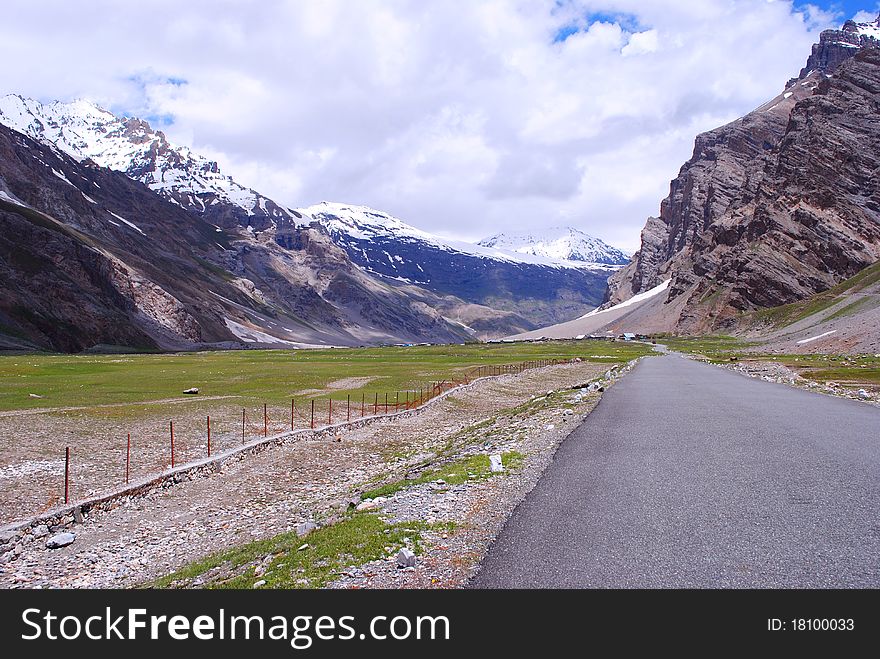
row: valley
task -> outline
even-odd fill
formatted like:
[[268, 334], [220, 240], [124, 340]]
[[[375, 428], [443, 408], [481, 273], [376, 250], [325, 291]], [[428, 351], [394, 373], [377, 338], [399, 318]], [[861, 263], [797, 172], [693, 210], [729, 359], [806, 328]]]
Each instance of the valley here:
[[[285, 116], [252, 130], [272, 86], [248, 85], [251, 108], [222, 129], [180, 136], [214, 154], [236, 151], [245, 172], [291, 197], [265, 194], [227, 173], [225, 164], [169, 137], [175, 119], [148, 103], [116, 105], [6, 93], [0, 104], [0, 588], [274, 589], [279, 588], [870, 588], [878, 586], [876, 517], [880, 388], [880, 19], [861, 12], [838, 28], [821, 31], [800, 72], [757, 108], [745, 78], [688, 81], [688, 92], [665, 104], [644, 80], [606, 107], [578, 105], [575, 92], [593, 66], [590, 40], [603, 37], [624, 66], [650, 67], [690, 44], [616, 16], [591, 17], [555, 31], [545, 72], [529, 48], [486, 66], [526, 76], [524, 60], [569, 92], [532, 107], [519, 89], [500, 119], [466, 107], [472, 96], [444, 101], [437, 81], [426, 97], [395, 96], [386, 77], [369, 98], [341, 92], [322, 108], [318, 142], [305, 149]], [[690, 158], [663, 174], [657, 212], [637, 202], [661, 168], [651, 158], [684, 133]], [[129, 78], [145, 98], [161, 87], [179, 112], [191, 82], [175, 75], [147, 81]], [[611, 237], [642, 227], [634, 254], [590, 234], [597, 225]], [[307, 123], [309, 95], [300, 89], [285, 114]], [[333, 118], [357, 107], [349, 154], [334, 141], [353, 130]], [[815, 18], [790, 6], [800, 35], [816, 37]], [[644, 129], [643, 140], [621, 157], [613, 143]], [[378, 137], [367, 135], [368, 118], [387, 99]], [[425, 115], [390, 134], [411, 103]], [[574, 50], [583, 58], [560, 73], [554, 63]], [[651, 76], [674, 82], [679, 73], [657, 65]], [[594, 68], [597, 99], [612, 85]], [[444, 60], [440, 80], [465, 74]]]

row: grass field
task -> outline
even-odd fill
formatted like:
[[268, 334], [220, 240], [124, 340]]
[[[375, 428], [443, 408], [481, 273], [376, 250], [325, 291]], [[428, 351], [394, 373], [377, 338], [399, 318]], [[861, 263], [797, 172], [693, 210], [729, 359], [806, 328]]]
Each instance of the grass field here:
[[[180, 397], [185, 388], [199, 387], [201, 396], [237, 396], [245, 406], [265, 402], [272, 404], [287, 401], [298, 392], [306, 392], [305, 398], [320, 395], [330, 383], [353, 378], [363, 382], [334, 388], [334, 398], [363, 392], [417, 390], [427, 382], [450, 378], [473, 366], [516, 363], [536, 359], [563, 359], [579, 357], [612, 363], [627, 361], [650, 352], [650, 348], [640, 343], [582, 342], [563, 342], [400, 347], [357, 349], [199, 352], [194, 353], [124, 355], [16, 355], [0, 357], [0, 411], [139, 403]], [[137, 404], [112, 413], [120, 415], [144, 413]]]

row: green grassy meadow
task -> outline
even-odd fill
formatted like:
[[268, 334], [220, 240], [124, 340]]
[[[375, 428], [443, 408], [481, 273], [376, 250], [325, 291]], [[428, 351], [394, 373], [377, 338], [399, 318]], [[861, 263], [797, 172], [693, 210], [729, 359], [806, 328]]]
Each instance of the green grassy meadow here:
[[[135, 408], [142, 403], [182, 396], [183, 390], [198, 386], [201, 396], [237, 396], [243, 405], [283, 404], [298, 392], [308, 391], [305, 397], [324, 395], [327, 384], [348, 378], [372, 378], [371, 382], [351, 388], [333, 388], [333, 398], [344, 398], [349, 394], [417, 390], [428, 382], [459, 376], [468, 368], [483, 365], [513, 364], [528, 360], [581, 358], [591, 361], [618, 363], [651, 353], [650, 346], [634, 343], [595, 341], [562, 341], [541, 343], [480, 344], [349, 349], [236, 351], [125, 355], [76, 355], [24, 354], [0, 356], [0, 411], [123, 404]], [[126, 415], [127, 406], [113, 414]]]

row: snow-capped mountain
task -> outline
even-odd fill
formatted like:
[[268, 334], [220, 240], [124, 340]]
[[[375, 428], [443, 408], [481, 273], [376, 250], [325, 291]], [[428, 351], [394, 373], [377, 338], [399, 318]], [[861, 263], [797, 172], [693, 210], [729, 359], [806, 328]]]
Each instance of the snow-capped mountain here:
[[153, 130], [148, 123], [136, 118], [121, 118], [87, 101], [77, 100], [69, 103], [55, 102], [43, 104], [38, 101], [12, 94], [0, 98], [0, 123], [43, 143], [50, 144], [81, 162], [91, 160], [100, 166], [122, 172], [143, 183], [172, 203], [203, 215], [206, 220], [225, 228], [231, 228], [237, 225], [263, 230], [295, 221], [296, 217], [292, 212], [253, 190], [238, 183], [221, 172], [217, 163], [193, 152], [189, 148], [170, 143], [163, 132]]
[[630, 259], [630, 255], [619, 249], [608, 245], [604, 242], [577, 229], [569, 227], [545, 229], [540, 232], [501, 233], [481, 241], [478, 244], [487, 248], [492, 248], [520, 254], [537, 256], [559, 261], [570, 261], [586, 263], [613, 265], [625, 265]]
[[354, 262], [373, 274], [408, 284], [414, 284], [441, 295], [453, 295], [468, 302], [516, 313], [537, 325], [570, 318], [590, 310], [601, 301], [608, 276], [619, 268], [618, 264], [566, 260], [446, 239], [416, 228], [386, 213], [361, 206], [324, 202], [297, 211], [319, 223], [337, 245], [343, 248]]
[[[510, 247], [500, 241], [496, 244], [488, 244], [487, 240], [476, 244], [444, 238], [416, 228], [387, 213], [362, 206], [342, 204], [325, 201], [309, 207], [297, 209], [298, 213], [319, 222], [339, 244], [350, 244], [354, 241], [375, 240], [393, 240], [405, 243], [424, 243], [442, 250], [495, 260], [561, 268], [581, 268], [594, 266], [596, 270], [607, 270], [603, 266], [625, 264], [629, 259], [624, 253], [582, 233], [577, 247], [580, 251], [559, 249], [560, 257], [550, 249], [544, 251]], [[595, 259], [579, 258], [583, 254], [596, 255]], [[505, 237], [501, 233], [497, 238]], [[576, 258], [567, 258], [573, 254]]]

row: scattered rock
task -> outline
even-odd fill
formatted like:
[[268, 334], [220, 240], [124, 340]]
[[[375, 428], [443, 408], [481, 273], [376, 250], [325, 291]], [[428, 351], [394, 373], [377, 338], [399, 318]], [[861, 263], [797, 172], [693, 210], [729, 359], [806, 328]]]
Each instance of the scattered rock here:
[[267, 584], [266, 580], [261, 579], [254, 583], [252, 587], [254, 589], [260, 588], [265, 585]]
[[864, 389], [859, 389], [857, 393], [859, 399], [864, 400], [870, 400], [871, 396], [869, 392]]
[[44, 525], [38, 525], [32, 530], [32, 534], [34, 538], [41, 538], [46, 536], [49, 534], [49, 530], [48, 526]]
[[304, 537], [308, 535], [312, 532], [317, 529], [317, 524], [311, 521], [307, 521], [299, 524], [294, 528], [298, 537]]
[[183, 391], [183, 394], [192, 395], [200, 394], [199, 393], [199, 388], [195, 387], [191, 388], [190, 388]]
[[73, 533], [65, 532], [52, 536], [46, 543], [46, 548], [53, 549], [61, 548], [71, 544], [75, 541], [76, 537]]
[[310, 545], [307, 543], [305, 543], [298, 548], [297, 551], [303, 551], [309, 548]]
[[30, 398], [41, 399], [43, 398], [43, 396], [38, 394], [30, 393], [29, 396]]
[[367, 499], [356, 506], [356, 511], [363, 511], [374, 510], [379, 508], [379, 504], [373, 500]]
[[414, 568], [416, 565], [416, 557], [414, 553], [407, 548], [403, 548], [397, 553], [396, 558], [397, 564], [399, 568]]
[[73, 518], [76, 524], [83, 524], [83, 513], [81, 507], [78, 506], [73, 509]]
[[16, 537], [16, 533], [11, 530], [7, 530], [3, 531], [0, 531], [0, 544], [4, 544], [8, 543]]
[[504, 467], [502, 461], [502, 456], [498, 454], [494, 454], [489, 456], [490, 464], [490, 471], [494, 473], [504, 472]]

